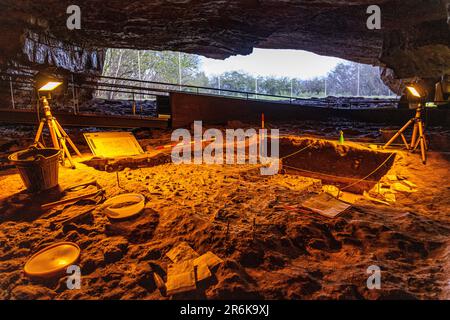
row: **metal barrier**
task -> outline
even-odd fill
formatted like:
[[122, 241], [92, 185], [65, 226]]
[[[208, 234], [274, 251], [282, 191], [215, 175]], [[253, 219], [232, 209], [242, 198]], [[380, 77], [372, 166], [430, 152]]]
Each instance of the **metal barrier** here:
[[[74, 112], [77, 113], [78, 109], [78, 104], [77, 89], [87, 89], [105, 92], [123, 93], [131, 95], [134, 101], [136, 96], [149, 96], [168, 95], [172, 92], [183, 92], [204, 95], [209, 95], [220, 96], [230, 98], [243, 98], [247, 100], [266, 100], [283, 102], [291, 104], [297, 104], [317, 101], [317, 98], [303, 98], [296, 96], [292, 96], [276, 95], [229, 89], [200, 86], [152, 81], [118, 77], [102, 76], [95, 76], [89, 77], [83, 80], [74, 80], [73, 74], [70, 76], [68, 86], [72, 92], [74, 104]], [[9, 82], [12, 104], [15, 108], [14, 97], [14, 90], [33, 90], [33, 85], [34, 79], [32, 75], [25, 75], [5, 73], [0, 73], [0, 82]], [[364, 103], [373, 103], [373, 104], [390, 102], [397, 103], [399, 99], [396, 98], [392, 99], [366, 99]], [[117, 81], [122, 82], [128, 82], [128, 84], [120, 83], [116, 83]], [[350, 107], [352, 109], [352, 102], [349, 100]], [[323, 102], [329, 107], [329, 103]], [[17, 85], [13, 89], [13, 85]]]

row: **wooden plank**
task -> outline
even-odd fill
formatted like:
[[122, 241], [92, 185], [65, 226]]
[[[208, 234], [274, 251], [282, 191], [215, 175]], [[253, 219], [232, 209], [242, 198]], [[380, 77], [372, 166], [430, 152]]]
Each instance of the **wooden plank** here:
[[[268, 120], [329, 120], [336, 117], [357, 121], [397, 125], [401, 125], [414, 116], [414, 110], [404, 109], [342, 109], [308, 106], [303, 106], [292, 104], [288, 102], [276, 102], [248, 99], [186, 93], [170, 92], [170, 103], [172, 115], [172, 127], [187, 127], [195, 120], [201, 120], [206, 123], [215, 124], [224, 124], [228, 121], [235, 120], [259, 122], [261, 114], [263, 112]], [[450, 113], [448, 109], [427, 109], [427, 120], [429, 125], [442, 125], [446, 126], [450, 125]]]
[[[54, 113], [54, 115], [62, 126], [91, 127], [118, 128], [136, 128], [140, 127], [159, 128], [168, 128], [168, 123], [167, 119], [162, 119], [151, 117], [129, 116], [104, 115], [86, 114], [80, 114]], [[38, 119], [35, 111], [25, 110], [0, 109], [0, 123], [11, 124], [38, 124]]]

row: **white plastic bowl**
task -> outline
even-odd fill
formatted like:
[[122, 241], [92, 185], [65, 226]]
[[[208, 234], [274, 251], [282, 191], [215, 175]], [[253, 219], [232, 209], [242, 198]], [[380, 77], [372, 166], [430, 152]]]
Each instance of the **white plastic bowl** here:
[[[122, 219], [126, 218], [131, 217], [140, 213], [144, 209], [145, 203], [145, 198], [142, 194], [132, 193], [122, 194], [109, 199], [104, 203], [103, 207], [107, 216], [112, 219]], [[114, 208], [121, 204], [129, 202], [133, 204], [122, 207]]]

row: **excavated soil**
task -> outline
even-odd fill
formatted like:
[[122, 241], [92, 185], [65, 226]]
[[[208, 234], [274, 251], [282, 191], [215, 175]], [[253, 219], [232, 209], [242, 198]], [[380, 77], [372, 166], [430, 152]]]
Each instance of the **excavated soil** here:
[[[117, 222], [109, 220], [94, 200], [84, 200], [71, 205], [62, 205], [47, 211], [40, 210], [39, 205], [59, 198], [57, 191], [32, 196], [26, 192], [16, 170], [5, 166], [0, 173], [0, 299], [153, 299], [186, 298], [203, 299], [413, 299], [450, 298], [449, 276], [450, 190], [448, 183], [450, 157], [444, 153], [430, 152], [428, 165], [422, 165], [418, 155], [399, 151], [383, 174], [401, 176], [416, 185], [414, 192], [396, 192], [394, 204], [384, 204], [356, 195], [353, 206], [337, 218], [330, 219], [311, 212], [301, 212], [290, 209], [321, 190], [324, 183], [317, 179], [287, 173], [274, 176], [261, 176], [256, 165], [176, 165], [167, 163], [135, 168], [121, 167], [119, 171], [98, 170], [81, 162], [89, 157], [78, 159], [77, 170], [60, 167], [60, 188], [94, 179], [105, 189], [105, 199], [126, 192], [140, 192], [146, 197], [146, 209], [136, 218]], [[159, 274], [165, 281], [169, 259], [164, 255], [183, 240], [200, 254], [212, 251], [224, 261], [213, 274], [213, 278], [193, 292], [167, 297], [157, 288], [151, 273]], [[23, 266], [33, 253], [56, 241], [74, 241], [81, 247], [80, 265], [82, 273], [81, 290], [67, 290], [65, 277], [43, 281], [29, 279], [23, 272]], [[381, 268], [381, 290], [369, 290], [366, 285], [368, 266], [376, 265]], [[166, 140], [168, 133], [153, 133], [148, 136], [137, 132], [141, 146], [157, 145]], [[314, 157], [314, 150], [308, 150], [321, 166], [331, 168], [335, 163], [326, 157]], [[385, 176], [378, 176], [381, 184], [391, 184]], [[350, 145], [368, 152], [367, 146]], [[79, 140], [82, 152], [88, 151]], [[385, 159], [382, 153], [377, 161]], [[87, 191], [78, 189], [75, 194]]]

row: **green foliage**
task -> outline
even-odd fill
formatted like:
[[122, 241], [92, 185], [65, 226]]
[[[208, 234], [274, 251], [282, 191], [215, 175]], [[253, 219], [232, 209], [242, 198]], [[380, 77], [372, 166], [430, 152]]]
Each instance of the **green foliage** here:
[[358, 95], [358, 71], [359, 73], [359, 96], [380, 96], [387, 95], [391, 92], [384, 84], [380, 78], [378, 68], [367, 65], [354, 63], [350, 62], [351, 63], [344, 63], [338, 64], [334, 70], [327, 77], [328, 88], [327, 92], [329, 95], [346, 96], [354, 96]]
[[[181, 53], [165, 51], [164, 52], [152, 51], [141, 51], [126, 49], [108, 49], [106, 55], [103, 75], [118, 78], [128, 78], [170, 83], [178, 84], [181, 78], [181, 84], [208, 85], [207, 77], [199, 70], [200, 62], [199, 56]], [[118, 98], [129, 98], [131, 96], [112, 92], [108, 94], [109, 99]], [[128, 84], [127, 81], [117, 80], [114, 84]], [[178, 71], [181, 70], [181, 77]]]
[[[231, 71], [215, 76], [208, 77], [201, 71], [200, 58], [196, 55], [166, 51], [162, 52], [145, 50], [140, 51], [124, 49], [111, 49], [107, 51], [103, 75], [114, 77], [138, 79], [176, 84], [183, 84], [221, 89], [221, 93], [233, 96], [245, 96], [245, 94], [231, 93], [222, 90], [235, 90], [253, 93], [254, 97], [258, 94], [280, 95], [290, 97], [318, 97], [327, 95], [342, 96], [354, 96], [358, 94], [362, 96], [383, 96], [392, 94], [382, 81], [377, 67], [349, 62], [339, 64], [325, 77], [317, 77], [310, 79], [293, 79], [286, 77], [255, 77], [242, 71]], [[110, 98], [129, 98], [131, 97], [112, 92], [106, 95]], [[116, 84], [127, 84], [126, 81], [116, 80]], [[218, 93], [211, 91], [201, 89], [202, 93]], [[358, 82], [358, 71], [359, 73], [359, 85]]]

